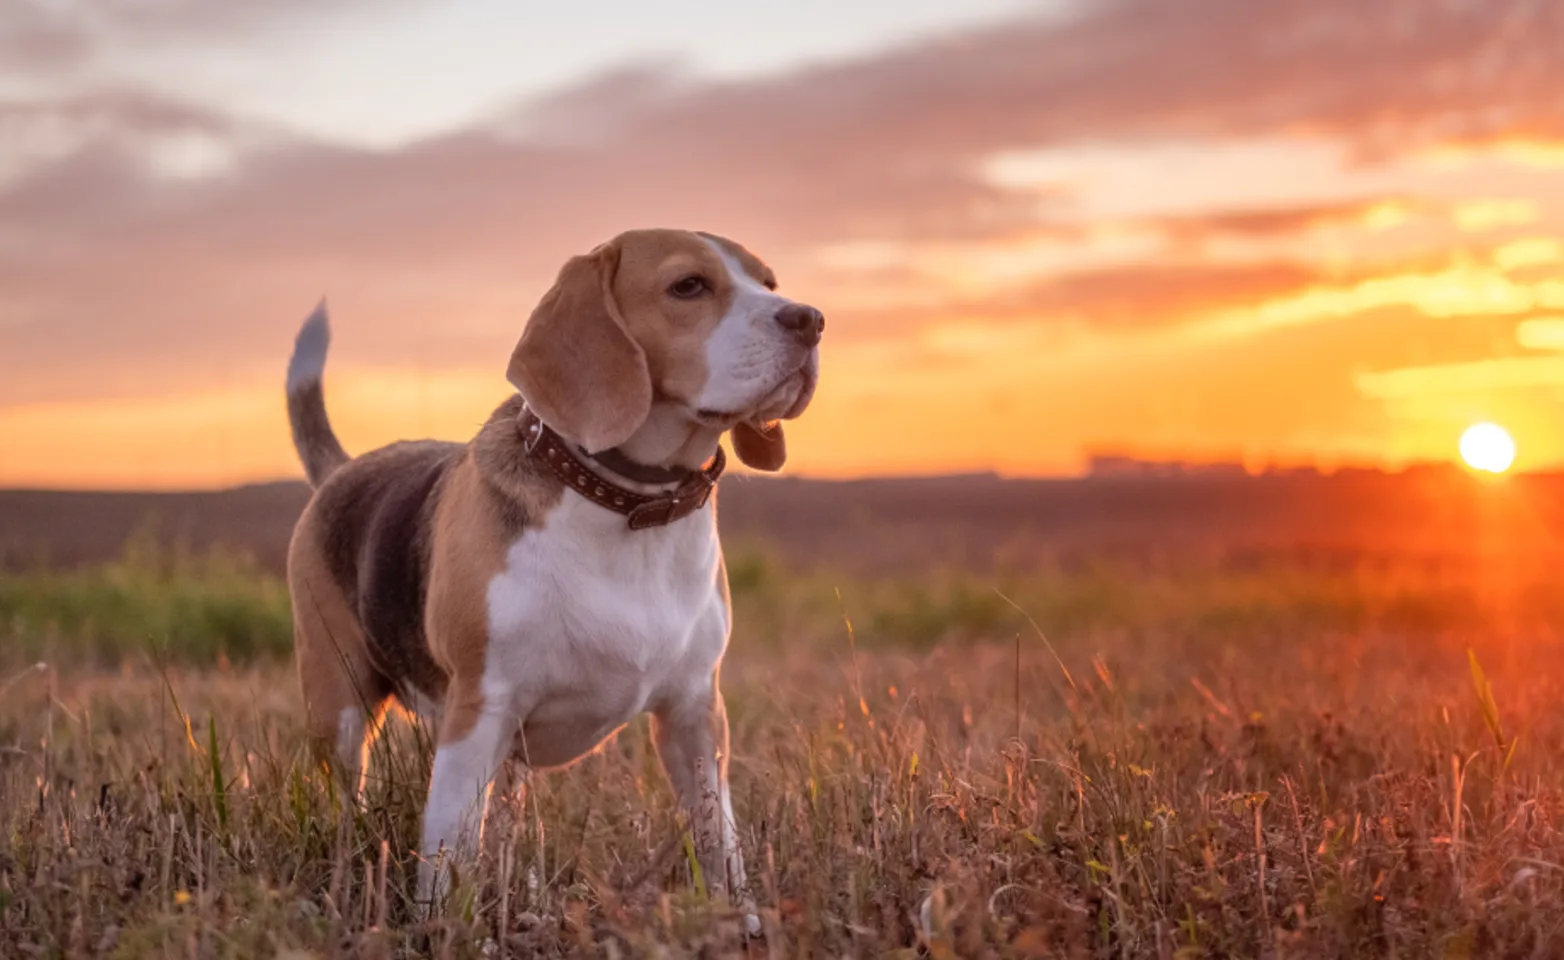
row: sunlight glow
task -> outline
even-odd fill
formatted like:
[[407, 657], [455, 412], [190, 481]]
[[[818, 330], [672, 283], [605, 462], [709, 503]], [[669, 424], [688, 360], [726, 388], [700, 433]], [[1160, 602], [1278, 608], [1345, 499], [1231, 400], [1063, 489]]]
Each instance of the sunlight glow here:
[[1455, 222], [1463, 231], [1480, 232], [1505, 227], [1532, 223], [1540, 219], [1540, 212], [1537, 204], [1529, 199], [1519, 198], [1477, 200], [1460, 204], [1452, 211]]
[[1498, 474], [1505, 472], [1513, 463], [1516, 451], [1515, 444], [1509, 433], [1501, 426], [1491, 423], [1478, 423], [1468, 428], [1462, 435], [1459, 442], [1460, 454], [1465, 463], [1475, 470]]

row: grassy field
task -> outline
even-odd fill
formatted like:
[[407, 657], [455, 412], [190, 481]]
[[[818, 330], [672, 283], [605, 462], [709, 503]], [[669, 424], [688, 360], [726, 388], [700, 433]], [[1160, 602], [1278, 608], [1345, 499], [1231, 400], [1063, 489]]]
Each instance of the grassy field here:
[[673, 803], [640, 722], [572, 769], [544, 774], [496, 804], [485, 857], [443, 919], [415, 923], [408, 901], [428, 757], [417, 731], [400, 720], [377, 752], [366, 809], [344, 816], [330, 783], [304, 760], [296, 685], [288, 662], [287, 596], [275, 576], [225, 554], [175, 555], [141, 544], [110, 566], [8, 574], [0, 590], [0, 956], [391, 956], [568, 955], [1298, 957], [1564, 955], [1564, 661], [1564, 589], [1548, 566], [1250, 556], [1204, 563], [1035, 565], [986, 573], [843, 573], [742, 549], [731, 560], [738, 623], [723, 678], [734, 732], [733, 795], [767, 936], [745, 944], [734, 913], [693, 893]]

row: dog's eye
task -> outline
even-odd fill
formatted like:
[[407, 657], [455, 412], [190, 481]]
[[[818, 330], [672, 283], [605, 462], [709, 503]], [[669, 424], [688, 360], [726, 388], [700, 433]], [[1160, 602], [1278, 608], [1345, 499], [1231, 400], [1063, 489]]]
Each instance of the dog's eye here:
[[689, 275], [677, 281], [669, 287], [668, 291], [671, 296], [680, 299], [694, 299], [710, 291], [711, 287], [705, 277], [698, 275]]

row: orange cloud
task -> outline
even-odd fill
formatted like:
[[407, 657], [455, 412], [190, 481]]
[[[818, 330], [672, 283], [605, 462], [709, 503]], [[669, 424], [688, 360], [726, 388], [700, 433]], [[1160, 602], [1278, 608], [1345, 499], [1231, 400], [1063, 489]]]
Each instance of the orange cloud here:
[[1516, 327], [1516, 341], [1521, 347], [1532, 350], [1545, 350], [1564, 351], [1564, 317], [1546, 316], [1525, 320]]
[[1266, 239], [1277, 237], [1291, 238], [1318, 229], [1333, 227], [1362, 227], [1377, 228], [1399, 224], [1427, 205], [1413, 199], [1385, 197], [1221, 212], [1165, 218], [1151, 222], [1151, 227], [1178, 243], [1197, 243], [1217, 238], [1234, 238], [1243, 240]]

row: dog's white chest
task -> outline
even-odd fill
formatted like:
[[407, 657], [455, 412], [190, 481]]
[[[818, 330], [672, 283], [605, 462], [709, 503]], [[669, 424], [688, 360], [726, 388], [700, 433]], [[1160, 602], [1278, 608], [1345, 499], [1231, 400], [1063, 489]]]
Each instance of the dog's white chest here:
[[487, 593], [489, 634], [484, 680], [485, 699], [502, 701], [519, 714], [519, 750], [534, 767], [567, 763], [588, 751], [654, 701], [670, 685], [710, 672], [721, 655], [727, 636], [727, 615], [718, 583], [720, 554], [712, 514], [706, 510], [666, 527], [631, 532], [623, 517], [568, 494], [540, 528], [529, 530], [508, 549], [506, 568], [490, 582]]

